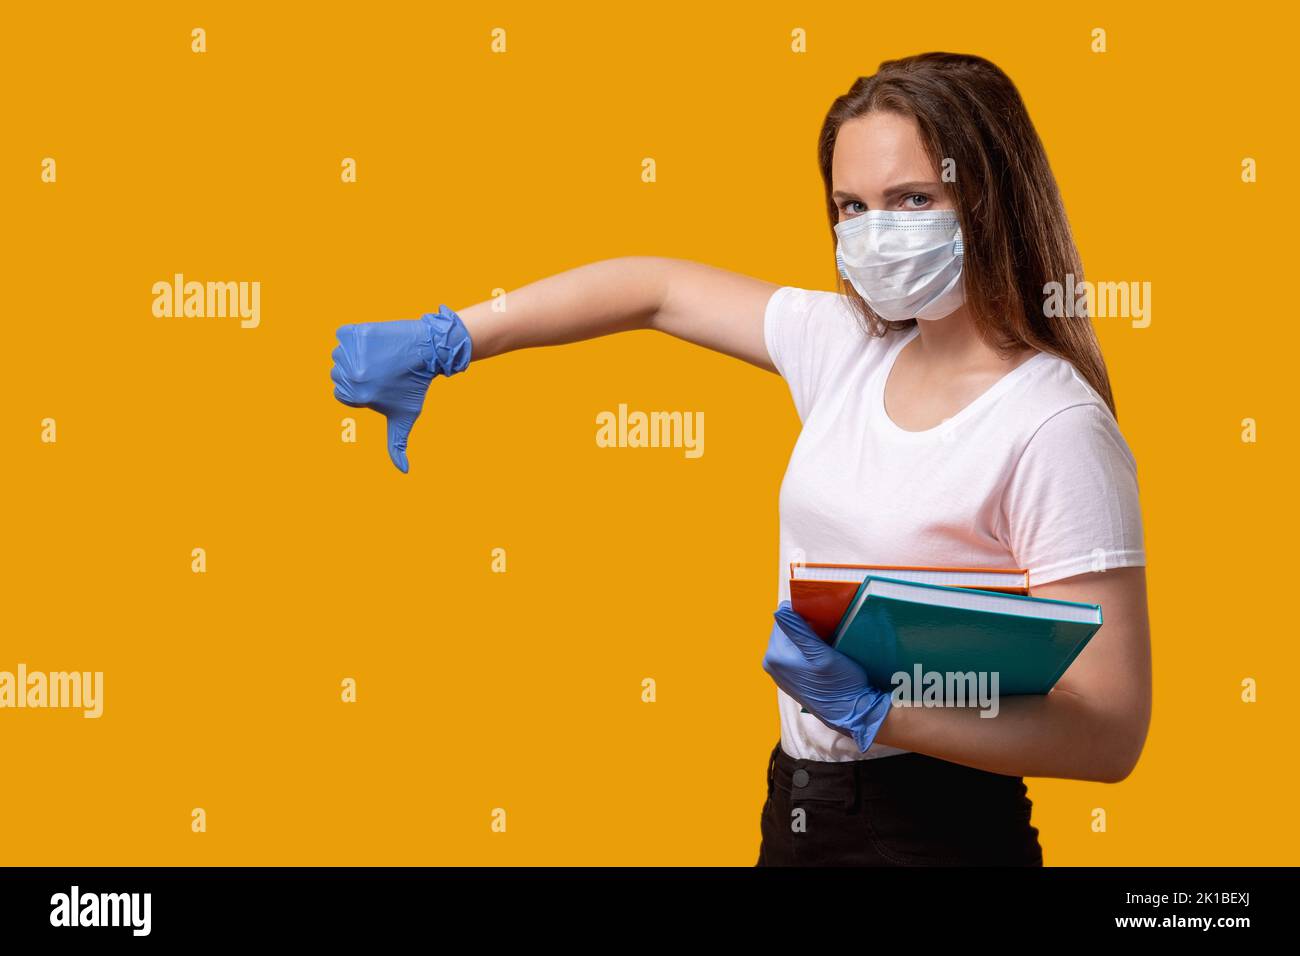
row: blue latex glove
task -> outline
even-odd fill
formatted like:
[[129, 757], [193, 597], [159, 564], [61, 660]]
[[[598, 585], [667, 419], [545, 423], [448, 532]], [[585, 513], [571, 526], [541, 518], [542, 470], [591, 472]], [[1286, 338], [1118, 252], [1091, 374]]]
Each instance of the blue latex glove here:
[[348, 406], [371, 408], [387, 417], [388, 452], [394, 465], [405, 474], [409, 469], [406, 448], [411, 430], [419, 416], [429, 384], [436, 375], [449, 376], [463, 371], [471, 361], [472, 341], [458, 314], [443, 304], [437, 313], [426, 314], [419, 319], [344, 325], [336, 332], [340, 344], [334, 350], [331, 377], [335, 384], [334, 396]]
[[873, 741], [892, 704], [891, 694], [871, 686], [864, 668], [851, 658], [832, 647], [812, 630], [805, 620], [793, 609], [789, 601], [782, 601], [774, 615], [775, 621], [762, 667], [782, 689], [828, 726], [852, 736], [860, 751], [865, 752]]

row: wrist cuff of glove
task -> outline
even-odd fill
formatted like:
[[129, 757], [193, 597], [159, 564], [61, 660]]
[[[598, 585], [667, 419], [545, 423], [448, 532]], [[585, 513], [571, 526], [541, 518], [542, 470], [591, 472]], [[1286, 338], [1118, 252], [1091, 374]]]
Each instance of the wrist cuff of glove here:
[[472, 342], [466, 328], [457, 313], [443, 304], [436, 313], [425, 314], [421, 318], [430, 332], [430, 340], [426, 343], [432, 351], [428, 370], [435, 375], [451, 376], [463, 371], [470, 363], [472, 352]]
[[889, 713], [892, 706], [892, 695], [885, 692], [872, 691], [876, 698], [870, 702], [864, 715], [853, 724], [852, 736], [860, 751], [865, 753], [872, 744], [881, 725]]

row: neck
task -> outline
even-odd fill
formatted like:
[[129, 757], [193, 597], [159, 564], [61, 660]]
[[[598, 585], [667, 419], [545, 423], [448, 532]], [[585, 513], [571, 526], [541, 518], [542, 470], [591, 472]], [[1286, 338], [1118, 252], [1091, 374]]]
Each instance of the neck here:
[[998, 355], [979, 335], [967, 306], [963, 305], [960, 309], [941, 319], [933, 320], [918, 319], [919, 334], [913, 347], [932, 362], [942, 365], [959, 366], [990, 359], [998, 360]]

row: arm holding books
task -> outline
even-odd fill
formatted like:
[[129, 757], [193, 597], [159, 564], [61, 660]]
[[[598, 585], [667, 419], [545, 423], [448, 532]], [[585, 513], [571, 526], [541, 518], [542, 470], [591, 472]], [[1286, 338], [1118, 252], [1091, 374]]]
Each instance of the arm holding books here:
[[1145, 744], [1151, 713], [1151, 661], [1144, 567], [1137, 566], [1081, 575], [1034, 587], [1034, 596], [1097, 604], [1105, 607], [1105, 622], [1048, 695], [1016, 696], [1002, 698], [997, 717], [986, 720], [973, 708], [892, 707], [874, 736], [877, 742], [993, 772], [1019, 776], [1057, 777], [1117, 783], [1131, 773]]

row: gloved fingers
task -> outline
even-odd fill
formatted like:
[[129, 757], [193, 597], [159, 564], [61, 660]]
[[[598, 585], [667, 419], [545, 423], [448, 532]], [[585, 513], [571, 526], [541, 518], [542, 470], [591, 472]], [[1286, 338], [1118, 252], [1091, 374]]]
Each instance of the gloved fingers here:
[[335, 383], [334, 396], [340, 403], [353, 407], [362, 408], [366, 406], [354, 390], [352, 383], [336, 365], [331, 369], [330, 378]]
[[336, 336], [341, 346], [346, 346], [354, 342], [356, 336], [357, 328], [357, 324], [346, 324], [336, 329]]
[[349, 388], [351, 383], [338, 364], [331, 367], [330, 378], [335, 384], [341, 388]]
[[356, 379], [359, 366], [362, 346], [362, 339], [359, 326], [355, 324], [343, 325], [335, 331], [339, 344], [331, 353], [332, 360], [348, 377]]
[[781, 686], [789, 692], [786, 684], [790, 675], [794, 672], [807, 669], [807, 662], [803, 654], [778, 626], [774, 625], [771, 632], [767, 649], [763, 661], [764, 670]]
[[[337, 388], [335, 393], [337, 398], [346, 404], [353, 405], [359, 404], [351, 389], [355, 381], [355, 369], [351, 352], [341, 344], [333, 349], [331, 356], [333, 363], [331, 370], [331, 378], [346, 394], [341, 396]], [[350, 335], [346, 330], [351, 330], [353, 326], [344, 326], [337, 331], [341, 343], [345, 336]]]
[[395, 466], [403, 473], [409, 473], [409, 461], [406, 454], [406, 449], [410, 433], [415, 423], [415, 416], [393, 416], [388, 419], [387, 427], [388, 447], [390, 458]]
[[800, 614], [794, 610], [789, 600], [783, 600], [774, 613], [774, 618], [782, 625], [782, 629], [788, 633], [797, 633], [801, 635], [809, 635], [820, 640], [810, 626]]
[[774, 613], [774, 617], [779, 628], [799, 650], [808, 661], [814, 662], [824, 659], [831, 648], [821, 637], [816, 634], [798, 612], [794, 611], [789, 601], [783, 601]]

